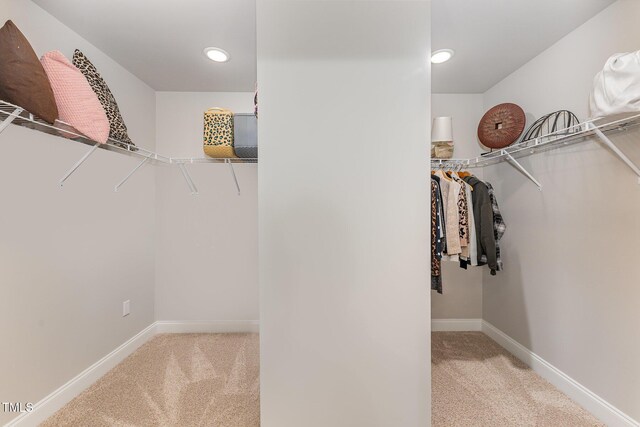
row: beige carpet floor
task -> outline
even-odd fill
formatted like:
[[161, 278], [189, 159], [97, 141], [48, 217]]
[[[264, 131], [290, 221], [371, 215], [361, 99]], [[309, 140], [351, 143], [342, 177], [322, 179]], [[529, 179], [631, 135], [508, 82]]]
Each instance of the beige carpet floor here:
[[[259, 342], [257, 334], [162, 334], [153, 338], [88, 389], [42, 424], [46, 427], [77, 426], [133, 427], [172, 426], [259, 427]], [[547, 427], [600, 426], [604, 425], [484, 334], [477, 332], [433, 332], [432, 337], [432, 423], [434, 427], [542, 426]]]
[[161, 334], [149, 341], [109, 372], [97, 382], [42, 424], [46, 427], [75, 426], [87, 427], [100, 426], [136, 427], [149, 426], [176, 426], [259, 427], [259, 342], [257, 334]]
[[542, 426], [549, 427], [604, 426], [598, 420], [481, 332], [433, 332], [432, 337], [432, 427], [457, 426]]

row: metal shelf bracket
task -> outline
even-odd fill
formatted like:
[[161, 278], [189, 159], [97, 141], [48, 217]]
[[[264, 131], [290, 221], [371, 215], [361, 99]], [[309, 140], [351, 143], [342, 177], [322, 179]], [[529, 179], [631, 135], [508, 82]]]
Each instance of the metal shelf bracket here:
[[79, 161], [75, 163], [72, 167], [63, 177], [59, 182], [59, 185], [62, 187], [67, 179], [86, 161], [91, 154], [93, 154], [100, 145], [100, 143], [96, 143]]
[[521, 172], [538, 187], [539, 190], [542, 191], [542, 185], [513, 157], [510, 153], [505, 150], [501, 150], [501, 154], [505, 156], [508, 160], [512, 166], [513, 166]]
[[6, 129], [13, 121], [16, 118], [22, 113], [23, 109], [21, 108], [16, 108], [13, 112], [6, 117], [1, 123], [0, 121], [0, 133]]
[[237, 194], [240, 195], [241, 195], [241, 191], [235, 172], [233, 165], [230, 159], [225, 159], [225, 162], [228, 163], [235, 185], [237, 189]]
[[192, 195], [196, 195], [198, 194], [198, 190], [194, 183], [193, 182], [189, 173], [188, 172], [184, 163], [178, 163], [178, 166], [181, 171], [184, 178], [190, 190]]
[[607, 146], [637, 175], [640, 179], [640, 168], [623, 153], [602, 131], [590, 122], [586, 124], [587, 129], [593, 130], [595, 135]]
[[149, 157], [146, 157], [121, 181], [114, 187], [114, 192], [118, 192], [120, 187], [129, 180], [129, 178], [149, 160]]

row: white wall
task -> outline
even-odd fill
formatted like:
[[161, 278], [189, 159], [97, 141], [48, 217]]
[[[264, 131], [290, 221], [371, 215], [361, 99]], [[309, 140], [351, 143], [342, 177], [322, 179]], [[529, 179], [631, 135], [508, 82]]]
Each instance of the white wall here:
[[261, 423], [264, 427], [323, 426], [425, 426], [430, 422], [429, 263], [428, 167], [429, 89], [429, 1], [264, 1], [258, 2], [258, 80], [260, 88], [259, 244], [261, 324]]
[[[88, 150], [87, 146], [11, 125], [0, 137], [4, 162], [0, 170], [2, 205], [0, 212], [0, 319], [1, 365], [0, 396], [2, 401], [21, 402], [36, 402], [60, 386], [153, 322], [154, 254], [154, 177], [152, 168], [144, 169], [122, 188], [121, 193], [113, 193], [113, 187], [137, 164], [137, 159], [99, 150], [73, 175], [62, 189], [57, 186], [58, 179]], [[151, 89], [95, 48], [31, 2], [22, 0], [1, 0], [0, 5], [0, 20], [12, 19], [30, 41], [38, 55], [57, 48], [70, 58], [75, 47], [83, 50], [107, 80], [117, 100], [133, 140], [142, 147], [153, 148], [155, 137], [155, 94]], [[131, 299], [131, 316], [121, 317], [122, 301]], [[0, 412], [0, 425], [16, 415]]]
[[[640, 271], [637, 260], [637, 243], [640, 239], [640, 187], [636, 176], [601, 144], [593, 140], [577, 146], [528, 157], [521, 161], [543, 185], [542, 193], [522, 175], [506, 164], [485, 168], [485, 178], [494, 184], [508, 228], [502, 242], [505, 271], [494, 278], [485, 275], [483, 311], [485, 319], [635, 419], [640, 421], [640, 312], [637, 305], [640, 300]], [[574, 111], [581, 120], [586, 118], [588, 96], [594, 76], [612, 53], [640, 50], [639, 1], [620, 0], [589, 21], [494, 87], [485, 94], [485, 108], [508, 101], [517, 103], [535, 116], [564, 108]], [[639, 131], [635, 130], [611, 137], [636, 163], [640, 163]]]
[[[156, 278], [156, 319], [161, 320], [189, 320], [208, 321], [259, 320], [258, 261], [257, 164], [238, 164], [234, 165], [242, 192], [239, 197], [227, 164], [195, 164], [187, 166], [200, 194], [192, 196], [178, 168], [157, 168], [157, 212], [158, 216]], [[253, 93], [210, 93], [158, 92], [156, 98], [157, 132], [157, 151], [176, 157], [202, 157], [203, 112], [210, 107], [226, 107], [237, 113], [253, 113]]]
[[[431, 306], [431, 314], [433, 319], [482, 319], [482, 284], [483, 278], [482, 271], [487, 267], [470, 267], [466, 270], [460, 268], [457, 262], [442, 261], [443, 294], [432, 293]], [[432, 94], [431, 100], [432, 116], [453, 116], [454, 158], [465, 158], [476, 157], [483, 151], [477, 139], [477, 125], [484, 113], [483, 94]], [[471, 170], [476, 175], [482, 178], [482, 170]]]

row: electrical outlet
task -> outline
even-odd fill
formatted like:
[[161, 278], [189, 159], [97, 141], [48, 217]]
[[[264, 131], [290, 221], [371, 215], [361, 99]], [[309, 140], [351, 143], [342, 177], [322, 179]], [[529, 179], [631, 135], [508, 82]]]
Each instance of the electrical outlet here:
[[123, 309], [122, 316], [124, 317], [130, 314], [130, 300], [127, 300], [123, 302]]

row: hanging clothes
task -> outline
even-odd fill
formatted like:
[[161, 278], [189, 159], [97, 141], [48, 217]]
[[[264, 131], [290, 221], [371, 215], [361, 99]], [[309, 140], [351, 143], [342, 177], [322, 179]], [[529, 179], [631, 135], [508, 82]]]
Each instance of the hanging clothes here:
[[500, 212], [494, 190], [491, 184], [485, 181], [485, 185], [487, 186], [492, 208], [493, 214], [493, 227], [495, 240], [496, 252], [496, 264], [497, 266], [496, 271], [501, 271], [503, 266], [500, 254], [500, 249], [499, 242], [503, 235], [506, 230], [506, 225]]
[[466, 269], [469, 258], [469, 236], [470, 232], [469, 227], [469, 207], [472, 204], [468, 201], [466, 189], [467, 185], [454, 171], [451, 175], [452, 180], [458, 183], [461, 187], [458, 198], [459, 226], [459, 231], [461, 250], [459, 258], [461, 267]]
[[443, 207], [443, 198], [441, 189], [440, 184], [440, 178], [434, 175], [433, 174], [432, 180], [436, 182], [437, 186], [437, 213], [437, 252], [439, 257], [442, 258], [442, 254], [446, 251], [446, 234], [445, 230], [446, 228], [445, 221], [445, 217]]
[[432, 178], [431, 183], [431, 289], [436, 291], [442, 294], [441, 260], [442, 256], [442, 239], [443, 233], [441, 227], [441, 211], [440, 207], [442, 204], [440, 193], [439, 182]]
[[477, 255], [478, 265], [488, 265], [492, 275], [495, 275], [498, 268], [497, 259], [496, 242], [494, 230], [494, 221], [493, 208], [488, 188], [484, 183], [474, 176], [470, 176], [463, 179], [473, 187], [473, 207], [477, 238]]
[[488, 182], [484, 182], [469, 173], [444, 172], [439, 170], [431, 175], [431, 289], [443, 294], [442, 260], [458, 261], [465, 270], [469, 265], [474, 266], [487, 265], [494, 275], [503, 268], [499, 243], [506, 229], [506, 225], [500, 211], [494, 188]]
[[458, 200], [461, 187], [458, 183], [446, 177], [442, 171], [438, 171], [434, 174], [440, 178], [440, 185], [443, 198], [443, 210], [445, 214], [446, 238], [446, 254], [454, 257], [460, 254], [462, 250], [459, 235], [460, 235], [459, 226], [460, 218], [459, 220]]
[[469, 252], [468, 263], [473, 266], [478, 266], [477, 241], [477, 232], [475, 222], [475, 218], [473, 210], [473, 202], [472, 187], [468, 183], [463, 180], [465, 186], [468, 204], [469, 208], [468, 212], [469, 218], [468, 222], [469, 228]]

